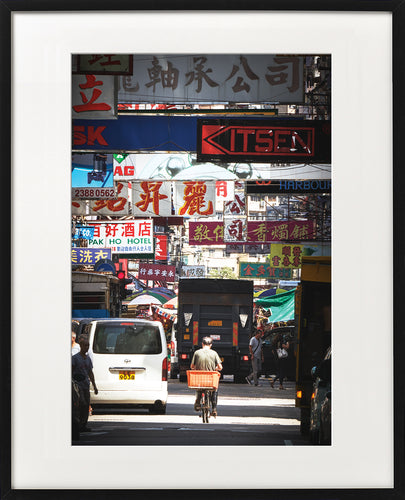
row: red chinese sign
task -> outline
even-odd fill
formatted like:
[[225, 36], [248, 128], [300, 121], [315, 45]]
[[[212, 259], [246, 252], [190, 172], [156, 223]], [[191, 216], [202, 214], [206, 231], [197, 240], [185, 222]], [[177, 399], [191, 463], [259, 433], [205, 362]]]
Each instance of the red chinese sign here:
[[[252, 243], [256, 244], [294, 240], [299, 241], [311, 240], [315, 239], [315, 221], [304, 221], [247, 221], [247, 243]], [[225, 243], [224, 238], [224, 226], [222, 221], [212, 222], [189, 222], [189, 244], [194, 245], [221, 245]]]
[[139, 279], [144, 280], [158, 281], [169, 282], [174, 282], [175, 274], [175, 266], [163, 265], [164, 264], [159, 264], [139, 263], [139, 271], [138, 275]]
[[167, 260], [167, 242], [168, 238], [167, 235], [164, 235], [160, 234], [155, 236], [155, 259], [158, 260]]

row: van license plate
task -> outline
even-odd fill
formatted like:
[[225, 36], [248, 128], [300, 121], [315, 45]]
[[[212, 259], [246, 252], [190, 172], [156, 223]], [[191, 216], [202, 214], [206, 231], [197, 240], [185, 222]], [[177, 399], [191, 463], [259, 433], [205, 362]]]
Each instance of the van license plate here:
[[135, 371], [120, 371], [119, 374], [119, 379], [122, 380], [134, 380], [135, 378]]

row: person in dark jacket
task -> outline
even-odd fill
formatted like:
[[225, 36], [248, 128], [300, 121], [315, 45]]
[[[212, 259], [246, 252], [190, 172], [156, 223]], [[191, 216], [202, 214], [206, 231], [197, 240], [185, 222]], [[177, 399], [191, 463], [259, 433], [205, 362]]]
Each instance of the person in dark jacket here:
[[[277, 334], [273, 342], [272, 347], [272, 351], [276, 362], [277, 372], [276, 377], [270, 383], [272, 388], [274, 388], [274, 384], [278, 379], [280, 384], [279, 389], [284, 390], [283, 382], [286, 375], [286, 367], [288, 356], [289, 342], [285, 339], [283, 335]], [[278, 353], [278, 349], [284, 349], [287, 353], [287, 357], [280, 357]]]

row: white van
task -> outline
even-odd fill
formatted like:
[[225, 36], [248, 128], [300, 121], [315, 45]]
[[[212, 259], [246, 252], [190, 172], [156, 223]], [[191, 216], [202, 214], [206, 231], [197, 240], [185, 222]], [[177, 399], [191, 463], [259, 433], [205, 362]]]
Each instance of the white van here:
[[136, 405], [147, 408], [152, 413], [165, 414], [168, 392], [168, 363], [166, 339], [161, 322], [142, 319], [120, 318], [98, 319], [92, 322], [89, 337], [90, 346], [89, 353], [93, 361], [93, 370], [98, 392], [95, 396], [90, 383], [91, 405], [96, 408], [97, 404], [104, 405]]

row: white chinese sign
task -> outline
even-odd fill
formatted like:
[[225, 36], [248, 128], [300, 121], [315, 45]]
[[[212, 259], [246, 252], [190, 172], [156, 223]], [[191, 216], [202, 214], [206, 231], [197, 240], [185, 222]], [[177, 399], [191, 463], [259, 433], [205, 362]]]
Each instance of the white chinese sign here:
[[181, 277], [184, 278], [204, 278], [206, 274], [205, 271], [205, 266], [199, 265], [190, 266], [186, 265], [183, 265], [181, 269]]
[[135, 102], [183, 103], [208, 102], [252, 102], [302, 103], [304, 95], [304, 56], [252, 54], [241, 55], [237, 54], [220, 55], [214, 54], [192, 55], [134, 55], [133, 76], [119, 76], [118, 102], [128, 103]]
[[215, 189], [216, 191], [215, 181], [179, 181], [174, 183], [174, 203], [175, 215], [197, 217], [204, 217], [212, 216], [215, 212]]
[[82, 75], [72, 75], [72, 119], [115, 119], [117, 103], [116, 95], [115, 76], [105, 75], [100, 75], [82, 74]]
[[89, 222], [89, 226], [94, 226], [95, 230], [93, 240], [89, 240], [88, 246], [94, 248], [111, 248], [112, 253], [125, 253], [150, 254], [154, 252], [153, 235], [153, 223], [152, 219], [147, 219], [143, 220], [139, 219], [125, 222], [95, 221]]
[[167, 181], [144, 181], [142, 182], [132, 182], [132, 214], [136, 216], [172, 216], [171, 186], [171, 182]]
[[109, 215], [122, 216], [129, 215], [129, 196], [127, 183], [122, 183], [118, 182], [113, 190], [115, 194], [113, 199], [104, 199], [90, 200], [88, 201], [76, 199], [72, 200], [72, 215], [100, 215], [105, 216]]

